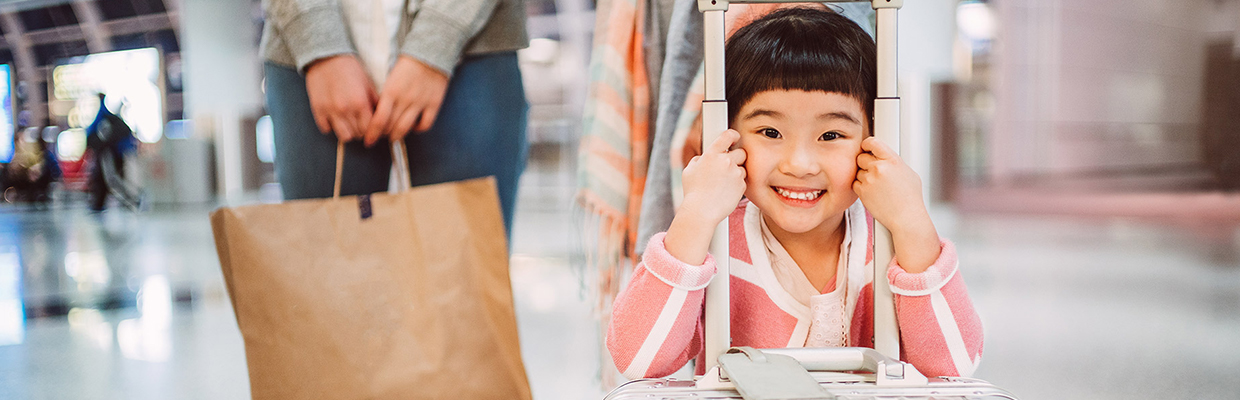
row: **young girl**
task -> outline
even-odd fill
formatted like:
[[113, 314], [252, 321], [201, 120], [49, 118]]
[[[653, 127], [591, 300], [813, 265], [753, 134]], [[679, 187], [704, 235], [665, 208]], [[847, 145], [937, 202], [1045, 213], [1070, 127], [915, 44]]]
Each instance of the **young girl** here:
[[697, 374], [702, 371], [704, 289], [715, 273], [715, 262], [707, 251], [714, 227], [727, 217], [730, 228], [732, 345], [758, 348], [872, 346], [872, 231], [874, 219], [891, 229], [896, 254], [886, 276], [895, 295], [903, 358], [927, 376], [961, 376], [971, 374], [981, 357], [982, 329], [959, 272], [953, 245], [938, 236], [922, 201], [919, 177], [892, 150], [870, 136], [875, 95], [875, 43], [856, 23], [826, 10], [792, 8], [771, 13], [736, 31], [725, 48], [730, 128], [689, 163], [683, 173], [685, 197], [668, 231], [652, 237], [628, 287], [616, 299], [606, 342], [618, 369], [630, 378], [667, 376], [681, 368], [690, 358], [699, 358]]

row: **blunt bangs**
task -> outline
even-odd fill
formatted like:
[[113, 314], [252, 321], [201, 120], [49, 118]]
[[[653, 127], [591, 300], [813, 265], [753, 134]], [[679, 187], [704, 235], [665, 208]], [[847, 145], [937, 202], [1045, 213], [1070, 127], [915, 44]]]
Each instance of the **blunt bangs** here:
[[835, 92], [855, 98], [860, 102], [872, 127], [873, 107], [876, 91], [876, 47], [871, 37], [852, 21], [838, 14], [826, 10], [797, 7], [777, 11], [765, 16], [738, 30], [726, 44], [725, 54], [726, 96], [729, 103], [728, 118], [730, 126], [740, 109], [758, 93], [770, 90], [793, 90]]

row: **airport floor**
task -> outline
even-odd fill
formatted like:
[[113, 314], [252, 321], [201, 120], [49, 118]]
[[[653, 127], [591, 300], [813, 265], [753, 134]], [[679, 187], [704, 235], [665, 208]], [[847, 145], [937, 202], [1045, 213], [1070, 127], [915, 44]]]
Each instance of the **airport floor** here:
[[[977, 375], [1028, 399], [1234, 398], [1240, 387], [1240, 231], [1235, 222], [1159, 222], [1135, 219], [960, 213], [944, 206], [933, 210], [940, 232], [956, 242], [967, 284], [985, 325], [985, 354]], [[210, 207], [158, 208], [139, 214], [115, 210], [92, 216], [81, 205], [63, 204], [46, 211], [11, 205], [0, 207], [0, 399], [247, 399], [249, 391], [242, 340], [224, 290], [207, 218]], [[573, 265], [575, 232], [570, 205], [574, 184], [567, 151], [536, 154], [523, 182], [514, 236], [511, 270], [523, 354], [535, 399], [599, 399], [603, 393], [599, 383], [598, 325], [582, 284], [583, 271]]]

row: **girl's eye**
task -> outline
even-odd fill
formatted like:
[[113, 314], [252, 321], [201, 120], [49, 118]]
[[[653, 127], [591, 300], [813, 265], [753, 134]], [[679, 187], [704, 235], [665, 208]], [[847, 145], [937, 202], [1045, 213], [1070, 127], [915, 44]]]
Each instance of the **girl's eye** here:
[[765, 128], [758, 132], [769, 138], [776, 139], [781, 138], [780, 132], [772, 128]]
[[827, 141], [829, 141], [841, 138], [843, 136], [839, 133], [834, 131], [830, 132], [827, 132], [823, 134], [820, 138], [820, 140]]

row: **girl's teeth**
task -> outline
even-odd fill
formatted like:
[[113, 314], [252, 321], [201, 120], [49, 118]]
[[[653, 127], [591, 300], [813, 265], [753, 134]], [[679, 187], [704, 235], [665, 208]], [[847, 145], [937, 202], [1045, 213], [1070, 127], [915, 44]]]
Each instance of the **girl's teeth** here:
[[793, 199], [802, 200], [813, 200], [820, 196], [821, 191], [805, 192], [794, 192], [790, 191], [780, 188], [776, 188], [778, 193], [782, 196]]

